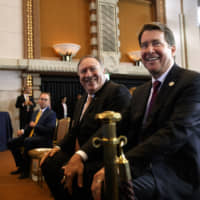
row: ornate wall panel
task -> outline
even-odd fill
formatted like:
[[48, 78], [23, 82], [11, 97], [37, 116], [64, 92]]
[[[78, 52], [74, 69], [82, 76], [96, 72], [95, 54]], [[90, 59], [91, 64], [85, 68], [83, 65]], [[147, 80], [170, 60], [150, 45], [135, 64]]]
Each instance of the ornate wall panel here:
[[[91, 39], [90, 43], [91, 49], [91, 53], [98, 56], [102, 59], [106, 66], [108, 72], [113, 73], [120, 73], [119, 64], [120, 66], [120, 53], [119, 49], [120, 45], [119, 36], [120, 32], [119, 27], [119, 22], [118, 15], [119, 11], [118, 8], [118, 4], [119, 0], [91, 0], [88, 12], [90, 12], [90, 35]], [[40, 14], [40, 0], [23, 0], [24, 14], [24, 58], [31, 59], [40, 58]], [[147, 3], [152, 2], [155, 8], [156, 15], [156, 20], [159, 21], [164, 22], [165, 20], [164, 6], [165, 0], [132, 0], [142, 3]]]

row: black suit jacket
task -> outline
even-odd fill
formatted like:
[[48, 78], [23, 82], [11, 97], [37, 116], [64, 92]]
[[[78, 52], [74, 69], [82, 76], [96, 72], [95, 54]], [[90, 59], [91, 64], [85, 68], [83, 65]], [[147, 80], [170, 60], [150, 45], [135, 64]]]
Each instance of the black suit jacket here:
[[[200, 193], [199, 189], [200, 185], [200, 74], [195, 72], [189, 71], [179, 67], [175, 64], [167, 76], [161, 88], [149, 117], [143, 127], [142, 123], [151, 87], [151, 81], [145, 83], [144, 85], [137, 87], [133, 94], [130, 106], [123, 115], [123, 119], [120, 123], [118, 129], [118, 134], [122, 135], [127, 132], [128, 142], [126, 149], [129, 149], [126, 155], [129, 160], [133, 170], [132, 173], [134, 178], [142, 175], [147, 169], [151, 169], [156, 182], [159, 200], [196, 200], [200, 198]], [[95, 151], [90, 141], [81, 148], [87, 153], [89, 157], [95, 155]]]
[[19, 108], [19, 112], [20, 124], [20, 129], [24, 129], [26, 125], [30, 122], [33, 111], [33, 110], [36, 105], [32, 96], [29, 97], [30, 101], [34, 104], [28, 107], [30, 108], [28, 110], [26, 105], [24, 105], [25, 101], [24, 95], [21, 95], [17, 97], [16, 104], [16, 108]]
[[[50, 145], [51, 147], [52, 145], [53, 136], [56, 125], [56, 113], [50, 109], [48, 107], [42, 114], [37, 124], [34, 129], [34, 135], [33, 137], [37, 136], [39, 138], [40, 136], [41, 140], [41, 144], [45, 142], [45, 143]], [[25, 130], [24, 135], [24, 137], [28, 137], [32, 129], [29, 125]], [[38, 110], [33, 113], [31, 121], [35, 121], [35, 119], [39, 110]], [[39, 140], [38, 141], [39, 143]]]
[[[62, 103], [59, 102], [56, 106], [55, 108], [56, 114], [57, 119], [61, 119], [64, 118], [64, 109]], [[66, 104], [66, 106], [67, 106], [67, 105]]]
[[[92, 101], [85, 113], [81, 121], [80, 120], [81, 113], [85, 102], [87, 97], [87, 94], [83, 95], [83, 96], [77, 103], [74, 114], [71, 127], [69, 132], [65, 137], [61, 143], [60, 145], [62, 150], [69, 153], [69, 154], [73, 154], [74, 153], [75, 145], [75, 140], [77, 136], [80, 146], [81, 146], [88, 141], [89, 138], [92, 138], [93, 135], [101, 125], [99, 121], [95, 119], [95, 115], [104, 111], [111, 110], [117, 111], [120, 112], [128, 106], [130, 101], [131, 96], [128, 90], [125, 86], [115, 83], [111, 81], [107, 81], [103, 86], [95, 95], [95, 96]], [[93, 158], [98, 159], [98, 155], [97, 155]], [[100, 156], [102, 156], [101, 153]]]

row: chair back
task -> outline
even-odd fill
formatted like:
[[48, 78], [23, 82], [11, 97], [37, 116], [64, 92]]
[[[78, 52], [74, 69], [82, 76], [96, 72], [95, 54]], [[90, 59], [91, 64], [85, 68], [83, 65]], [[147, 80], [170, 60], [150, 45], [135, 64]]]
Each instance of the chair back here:
[[56, 138], [57, 140], [57, 135], [58, 123], [59, 121], [56, 117], [56, 127], [54, 131], [53, 138], [53, 144], [56, 144], [57, 143]]
[[66, 134], [67, 134], [69, 129], [70, 123], [71, 118], [69, 117], [61, 119], [60, 119], [58, 123], [57, 132], [57, 140], [56, 138], [57, 144], [62, 140], [65, 135]]

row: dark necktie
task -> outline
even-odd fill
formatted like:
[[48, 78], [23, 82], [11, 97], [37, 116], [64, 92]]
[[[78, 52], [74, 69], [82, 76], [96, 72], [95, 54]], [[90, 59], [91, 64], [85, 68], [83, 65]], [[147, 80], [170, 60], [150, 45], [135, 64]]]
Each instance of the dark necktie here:
[[156, 80], [153, 84], [153, 91], [149, 105], [147, 113], [147, 117], [151, 111], [153, 105], [155, 101], [156, 97], [158, 93], [158, 89], [161, 83], [160, 81]]

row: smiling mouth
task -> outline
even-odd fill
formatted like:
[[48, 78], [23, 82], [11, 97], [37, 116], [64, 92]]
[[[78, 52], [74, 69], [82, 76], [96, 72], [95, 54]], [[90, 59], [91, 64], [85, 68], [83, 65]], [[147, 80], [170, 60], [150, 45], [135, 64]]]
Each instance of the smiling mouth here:
[[84, 82], [85, 81], [86, 82], [90, 82], [98, 80], [95, 78], [97, 77], [87, 77], [89, 78], [85, 78]]
[[152, 62], [150, 61], [155, 61], [160, 59], [160, 57], [148, 57], [150, 58], [145, 58], [145, 61]]

